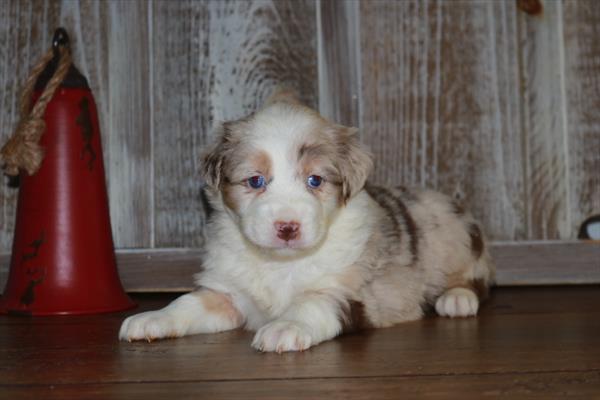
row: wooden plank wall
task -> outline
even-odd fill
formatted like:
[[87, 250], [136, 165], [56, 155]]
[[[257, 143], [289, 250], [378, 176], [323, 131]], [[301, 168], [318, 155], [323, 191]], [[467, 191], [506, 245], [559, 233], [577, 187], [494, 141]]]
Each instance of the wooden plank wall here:
[[[522, 11], [523, 1], [406, 0], [356, 1], [330, 0], [199, 1], [137, 0], [123, 1], [7, 0], [0, 2], [0, 138], [3, 142], [15, 126], [18, 90], [34, 61], [48, 46], [54, 27], [64, 25], [70, 32], [78, 66], [89, 79], [97, 101], [100, 115], [114, 236], [118, 248], [199, 247], [202, 243], [205, 215], [198, 175], [198, 155], [210, 140], [214, 121], [239, 117], [254, 110], [281, 82], [298, 90], [305, 101], [339, 122], [360, 126], [361, 139], [375, 152], [377, 166], [372, 179], [378, 183], [417, 185], [439, 189], [467, 202], [495, 240], [539, 240], [575, 238], [578, 225], [588, 216], [600, 212], [600, 43], [600, 9], [593, 0], [541, 0], [541, 12]], [[15, 212], [16, 190], [0, 184], [0, 253], [10, 252]]]
[[[296, 89], [307, 104], [317, 106], [316, 4], [311, 0], [226, 1], [111, 0], [101, 1], [9, 0], [0, 2], [0, 134], [3, 143], [15, 125], [19, 83], [24, 81], [30, 67], [49, 45], [54, 28], [62, 24], [70, 32], [76, 63], [89, 80], [98, 103], [109, 192], [112, 225], [116, 245], [120, 248], [142, 248], [196, 246], [202, 245], [205, 211], [200, 196], [202, 183], [198, 179], [199, 154], [211, 138], [211, 129], [215, 121], [240, 117], [257, 108], [276, 86], [283, 83]], [[15, 213], [16, 191], [3, 184], [0, 188], [0, 252], [10, 251]]]

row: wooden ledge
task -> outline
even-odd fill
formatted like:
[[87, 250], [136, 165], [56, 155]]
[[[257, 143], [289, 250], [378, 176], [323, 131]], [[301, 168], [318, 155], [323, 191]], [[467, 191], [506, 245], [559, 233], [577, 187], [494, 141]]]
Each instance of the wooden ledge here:
[[[492, 254], [497, 266], [497, 282], [498, 286], [533, 285], [596, 284], [600, 283], [600, 241], [528, 241], [526, 242], [496, 242], [492, 244]], [[166, 248], [162, 249], [117, 249], [117, 259], [122, 283], [128, 292], [172, 292], [187, 291], [193, 288], [193, 275], [201, 269], [201, 250], [186, 248]], [[4, 288], [8, 273], [10, 258], [10, 254], [0, 254], [0, 288]]]

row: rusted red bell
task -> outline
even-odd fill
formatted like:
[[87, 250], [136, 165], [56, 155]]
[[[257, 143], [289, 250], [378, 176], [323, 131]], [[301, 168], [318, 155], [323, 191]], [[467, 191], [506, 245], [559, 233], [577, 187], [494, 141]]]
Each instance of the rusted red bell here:
[[[135, 305], [123, 290], [117, 271], [110, 223], [98, 118], [94, 100], [85, 77], [72, 65], [65, 78], [47, 106], [44, 116], [46, 127], [40, 142], [45, 154], [40, 168], [32, 177], [21, 171], [16, 221], [9, 276], [5, 290], [0, 300], [0, 312], [13, 314], [40, 315], [101, 313], [129, 309]], [[39, 96], [56, 69], [58, 52], [38, 78], [33, 98]], [[68, 35], [60, 28], [54, 36], [54, 46], [68, 44]]]

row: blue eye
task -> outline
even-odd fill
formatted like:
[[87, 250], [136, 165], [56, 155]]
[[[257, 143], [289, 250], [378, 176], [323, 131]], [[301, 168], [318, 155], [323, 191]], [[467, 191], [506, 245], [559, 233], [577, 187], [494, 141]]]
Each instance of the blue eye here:
[[307, 182], [308, 186], [312, 188], [317, 188], [321, 185], [323, 180], [321, 176], [316, 175], [312, 175], [308, 177]]
[[253, 176], [247, 180], [248, 184], [251, 188], [258, 189], [260, 189], [267, 185], [264, 176], [260, 175], [256, 176]]

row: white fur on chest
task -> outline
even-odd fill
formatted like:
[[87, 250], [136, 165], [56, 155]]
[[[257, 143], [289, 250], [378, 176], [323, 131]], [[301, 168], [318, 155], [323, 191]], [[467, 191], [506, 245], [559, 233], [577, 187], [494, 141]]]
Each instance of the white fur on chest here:
[[261, 254], [244, 240], [235, 223], [225, 214], [219, 215], [210, 228], [207, 246], [207, 256], [204, 261], [205, 270], [196, 277], [198, 285], [221, 291], [237, 294], [239, 303], [251, 302], [253, 304], [238, 304], [243, 308], [256, 308], [263, 320], [271, 320], [277, 317], [304, 292], [334, 287], [340, 284], [336, 278], [342, 275], [361, 255], [372, 232], [374, 219], [370, 218], [371, 200], [365, 193], [360, 193], [337, 214], [322, 245], [311, 253], [292, 259], [273, 259]]

